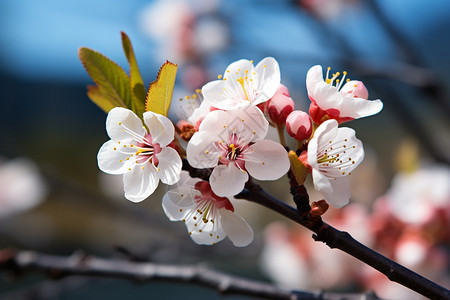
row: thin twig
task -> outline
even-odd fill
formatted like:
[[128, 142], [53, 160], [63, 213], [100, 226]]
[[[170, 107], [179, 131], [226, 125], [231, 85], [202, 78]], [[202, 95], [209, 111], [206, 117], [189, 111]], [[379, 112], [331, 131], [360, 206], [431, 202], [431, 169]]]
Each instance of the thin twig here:
[[[297, 204], [301, 203], [298, 210], [266, 193], [259, 185], [255, 184], [251, 181], [247, 181], [246, 189], [234, 198], [246, 199], [264, 206], [302, 225], [315, 233], [313, 237], [316, 241], [320, 241], [325, 243], [331, 248], [337, 248], [371, 266], [385, 275], [391, 280], [432, 299], [450, 299], [450, 291], [391, 260], [377, 252], [356, 241], [349, 233], [337, 230], [337, 229], [322, 221], [321, 217], [305, 213], [306, 198], [307, 196], [306, 190], [291, 185], [291, 191], [296, 199]], [[300, 194], [295, 193], [300, 192]]]
[[0, 252], [0, 268], [15, 272], [31, 270], [46, 272], [55, 279], [63, 278], [67, 276], [79, 275], [133, 280], [137, 282], [164, 281], [199, 284], [216, 290], [222, 294], [235, 294], [252, 296], [271, 299], [306, 300], [358, 300], [375, 300], [380, 299], [374, 293], [356, 294], [343, 294], [315, 292], [294, 291], [280, 288], [271, 284], [247, 279], [227, 274], [202, 266], [183, 266], [151, 263], [135, 262], [89, 256], [77, 253], [71, 256], [60, 256], [41, 254], [31, 251], [22, 251], [16, 252], [6, 249]]

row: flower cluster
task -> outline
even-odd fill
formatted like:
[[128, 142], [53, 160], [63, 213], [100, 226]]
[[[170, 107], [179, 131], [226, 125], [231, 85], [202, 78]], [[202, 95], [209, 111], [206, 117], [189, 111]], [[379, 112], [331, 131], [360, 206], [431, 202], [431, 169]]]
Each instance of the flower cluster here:
[[[322, 193], [326, 201], [335, 207], [342, 207], [348, 203], [350, 196], [348, 177], [363, 159], [364, 153], [361, 141], [357, 139], [353, 129], [337, 127], [343, 122], [374, 114], [382, 109], [381, 100], [369, 101], [367, 90], [360, 81], [349, 81], [343, 85], [346, 74], [339, 82], [339, 72], [324, 80], [321, 66], [313, 66], [307, 74], [306, 83], [311, 102], [310, 116], [305, 112], [294, 110], [295, 104], [286, 86], [282, 85], [279, 66], [274, 58], [266, 57], [255, 66], [252, 61], [242, 59], [229, 65], [219, 79], [208, 83], [198, 90], [195, 99], [200, 101], [191, 102], [185, 120], [179, 120], [177, 129], [167, 117], [148, 111], [143, 114], [144, 127], [139, 116], [127, 109], [116, 107], [109, 112], [106, 124], [107, 132], [111, 140], [104, 144], [97, 155], [100, 170], [112, 174], [123, 174], [125, 197], [134, 202], [142, 201], [154, 192], [159, 181], [172, 186], [162, 200], [163, 209], [170, 220], [184, 222], [192, 239], [199, 244], [215, 244], [227, 235], [235, 246], [246, 246], [253, 240], [253, 233], [248, 224], [234, 213], [234, 196], [242, 192], [250, 177], [260, 180], [277, 180], [287, 173], [291, 166], [285, 146], [284, 129], [299, 142], [299, 151], [304, 149], [299, 159], [312, 175], [315, 188]], [[192, 179], [187, 172], [182, 172], [182, 156], [191, 169], [204, 169], [210, 173], [208, 180]], [[270, 126], [277, 127], [281, 143], [266, 138]], [[185, 150], [180, 148], [182, 144], [186, 145]]]

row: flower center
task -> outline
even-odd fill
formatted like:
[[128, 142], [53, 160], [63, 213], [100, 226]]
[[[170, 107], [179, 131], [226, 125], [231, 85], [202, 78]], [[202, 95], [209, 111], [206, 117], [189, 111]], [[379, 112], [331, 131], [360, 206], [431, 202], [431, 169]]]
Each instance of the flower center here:
[[322, 148], [317, 157], [317, 161], [320, 170], [329, 176], [334, 178], [339, 177], [350, 175], [355, 166], [355, 161], [351, 158], [350, 154], [355, 150], [356, 146], [354, 145], [350, 147], [347, 144], [348, 139], [337, 141], [329, 141], [326, 146]]
[[343, 75], [341, 79], [338, 79], [339, 75], [340, 77], [340, 72], [334, 73], [331, 78], [329, 78], [329, 74], [331, 69], [332, 68], [328, 67], [327, 70], [325, 82], [328, 84], [332, 85], [334, 85], [339, 91], [342, 86], [344, 82], [347, 82], [351, 80], [349, 78], [345, 79], [347, 72], [345, 71], [343, 71]]
[[239, 169], [244, 170], [245, 161], [244, 156], [245, 152], [249, 149], [249, 144], [239, 137], [236, 133], [232, 133], [227, 144], [225, 141], [216, 142], [216, 146], [222, 154], [220, 156], [220, 163], [227, 165], [234, 162]]

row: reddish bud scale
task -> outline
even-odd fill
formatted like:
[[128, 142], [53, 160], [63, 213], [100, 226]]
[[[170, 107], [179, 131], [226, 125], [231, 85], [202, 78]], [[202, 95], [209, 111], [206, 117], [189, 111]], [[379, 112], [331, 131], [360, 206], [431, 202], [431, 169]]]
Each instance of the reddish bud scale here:
[[329, 204], [324, 200], [320, 200], [312, 203], [311, 206], [310, 214], [314, 216], [320, 216], [324, 214], [328, 209], [329, 208]]

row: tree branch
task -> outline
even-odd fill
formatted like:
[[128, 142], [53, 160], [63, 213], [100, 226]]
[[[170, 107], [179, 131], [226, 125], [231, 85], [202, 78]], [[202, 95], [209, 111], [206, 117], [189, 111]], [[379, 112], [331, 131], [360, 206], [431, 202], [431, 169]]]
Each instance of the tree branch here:
[[259, 185], [253, 183], [251, 180], [247, 182], [245, 190], [234, 198], [246, 199], [264, 206], [300, 224], [314, 232], [313, 238], [317, 241], [325, 242], [330, 248], [340, 249], [361, 261], [371, 266], [385, 275], [392, 281], [396, 282], [429, 298], [434, 299], [450, 299], [450, 291], [443, 287], [423, 277], [356, 241], [349, 233], [337, 230], [337, 229], [322, 221], [321, 217], [309, 214], [305, 211], [309, 205], [308, 195], [305, 189], [300, 186], [296, 187], [291, 178], [291, 192], [298, 207], [298, 210], [266, 193]]
[[115, 259], [108, 259], [76, 253], [71, 256], [58, 256], [41, 254], [30, 251], [23, 251], [15, 252], [9, 249], [0, 251], [0, 268], [15, 272], [31, 270], [45, 272], [53, 278], [58, 279], [66, 276], [79, 275], [133, 280], [140, 283], [154, 281], [165, 281], [187, 283], [194, 283], [215, 289], [222, 294], [235, 294], [259, 297], [271, 299], [306, 300], [376, 300], [380, 299], [374, 293], [358, 294], [339, 294], [331, 293], [295, 291], [283, 289], [268, 283], [255, 281], [230, 275], [202, 266], [181, 266], [151, 263], [133, 262]]

